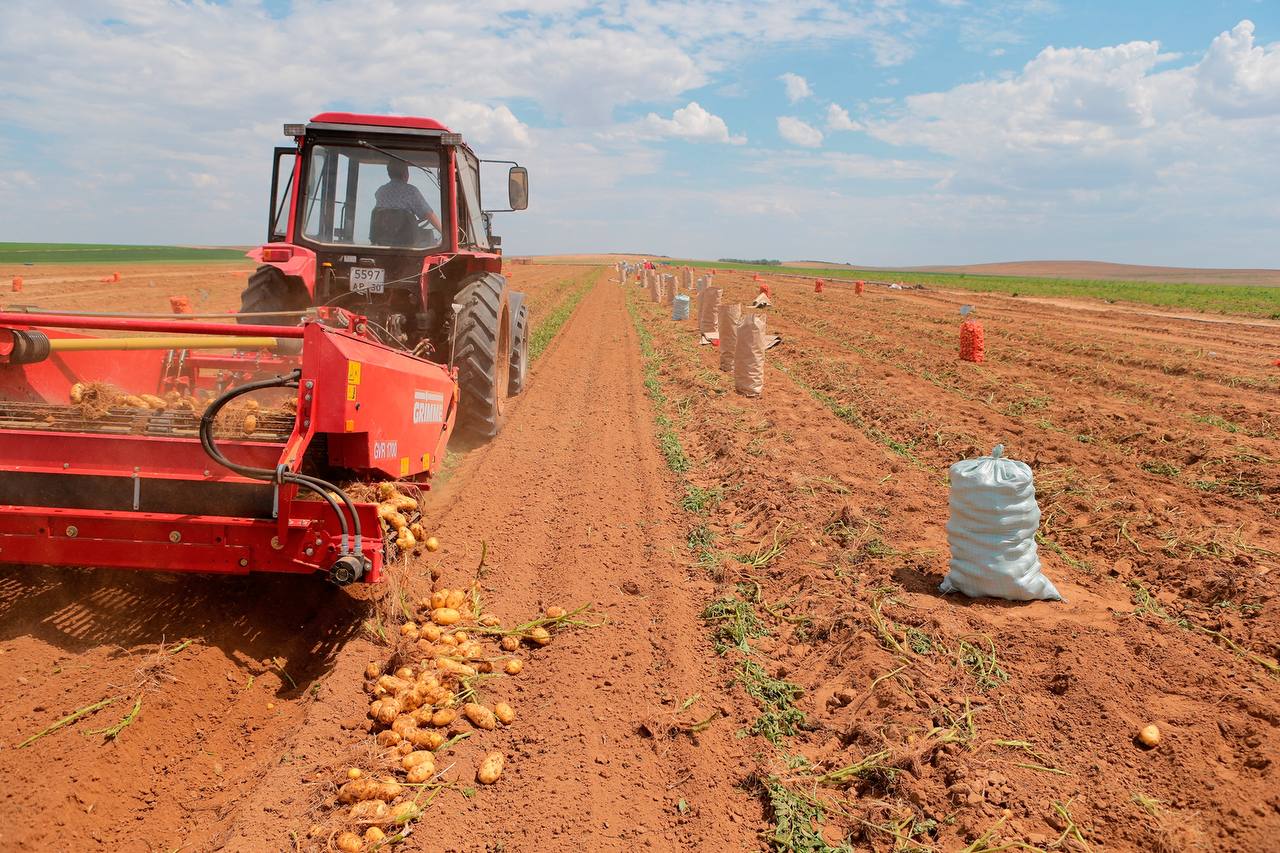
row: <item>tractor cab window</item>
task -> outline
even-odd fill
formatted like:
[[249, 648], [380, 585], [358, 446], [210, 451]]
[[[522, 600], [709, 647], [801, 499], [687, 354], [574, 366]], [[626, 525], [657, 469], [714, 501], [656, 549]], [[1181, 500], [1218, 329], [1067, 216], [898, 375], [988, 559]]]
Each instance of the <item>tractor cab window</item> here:
[[442, 244], [441, 219], [440, 159], [437, 152], [388, 148], [379, 151], [361, 146], [319, 144], [311, 147], [306, 166], [306, 187], [301, 214], [304, 239], [320, 243], [360, 246], [389, 246], [411, 248], [432, 248]]
[[457, 172], [459, 187], [459, 225], [465, 238], [462, 242], [466, 245], [484, 249], [489, 249], [489, 235], [482, 214], [479, 178], [479, 162], [470, 152], [460, 148], [457, 160]]

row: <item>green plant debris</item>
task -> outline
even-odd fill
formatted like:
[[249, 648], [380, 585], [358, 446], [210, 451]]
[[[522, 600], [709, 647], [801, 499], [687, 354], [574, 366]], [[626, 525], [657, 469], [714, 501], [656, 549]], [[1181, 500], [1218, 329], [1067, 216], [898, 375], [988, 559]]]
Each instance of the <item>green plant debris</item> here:
[[16, 748], [25, 748], [36, 741], [108, 706], [123, 698], [122, 696], [114, 696], [99, 701], [76, 710], [58, 720], [46, 728], [18, 744]]
[[1132, 792], [1132, 801], [1139, 806], [1152, 817], [1156, 818], [1160, 817], [1164, 801], [1158, 799], [1137, 791]]
[[739, 666], [739, 681], [749, 695], [761, 705], [762, 711], [748, 732], [762, 736], [775, 745], [780, 745], [783, 736], [792, 736], [800, 732], [806, 725], [805, 714], [794, 706], [794, 701], [803, 694], [803, 688], [789, 681], [774, 678], [759, 664], [750, 660], [743, 660]]
[[285, 668], [286, 661], [280, 657], [275, 657], [271, 659], [275, 667], [280, 673], [289, 683], [293, 689], [297, 689], [297, 685], [295, 681]]
[[712, 547], [715, 541], [715, 533], [704, 523], [700, 523], [691, 528], [686, 538], [687, 547], [691, 550], [696, 551], [703, 551]]
[[1045, 535], [1040, 531], [1036, 531], [1035, 536], [1036, 543], [1046, 547], [1074, 569], [1087, 573], [1093, 573], [1093, 569], [1088, 562], [1070, 556], [1057, 542]]
[[687, 512], [701, 515], [719, 505], [723, 496], [722, 490], [717, 488], [704, 489], [687, 483], [685, 495], [680, 500], [680, 507]]
[[1008, 682], [1008, 675], [1000, 665], [994, 640], [984, 635], [961, 639], [958, 643], [956, 653], [957, 665], [968, 671], [974, 679], [979, 690], [984, 692]]
[[1255, 653], [1245, 648], [1219, 631], [1202, 626], [1184, 617], [1175, 617], [1168, 613], [1151, 592], [1151, 591], [1139, 582], [1134, 581], [1130, 583], [1134, 591], [1135, 615], [1141, 616], [1150, 614], [1186, 630], [1205, 634], [1221, 642], [1238, 655], [1259, 664], [1274, 674], [1280, 674], [1280, 662]]
[[858, 781], [878, 777], [886, 782], [892, 780], [899, 770], [884, 763], [890, 756], [890, 750], [883, 750], [867, 756], [855, 763], [829, 772], [818, 777], [816, 781], [820, 784], [840, 786], [848, 785]]
[[1068, 839], [1072, 839], [1081, 846], [1086, 853], [1092, 849], [1084, 837], [1080, 828], [1070, 813], [1071, 800], [1064, 802], [1053, 801], [1053, 808], [1065, 825], [1059, 837], [1052, 846], [1059, 847]]
[[138, 695], [132, 708], [120, 721], [113, 725], [102, 729], [90, 730], [88, 734], [102, 734], [107, 740], [113, 740], [117, 738], [123, 730], [135, 721], [140, 711], [142, 703], [142, 696]]
[[768, 629], [758, 616], [753, 604], [731, 595], [727, 595], [708, 604], [702, 614], [702, 618], [712, 629], [713, 644], [717, 653], [723, 656], [733, 647], [748, 655], [751, 650], [748, 640], [768, 636]]
[[592, 612], [593, 602], [587, 602], [559, 616], [541, 616], [516, 625], [510, 628], [482, 626], [477, 625], [468, 629], [473, 633], [500, 636], [513, 636], [527, 640], [534, 628], [540, 627], [549, 629], [590, 628], [600, 627], [601, 623], [588, 621], [579, 617], [596, 615]]
[[1139, 463], [1139, 467], [1146, 472], [1161, 476], [1172, 478], [1176, 478], [1181, 472], [1181, 468], [1177, 466], [1167, 462], [1159, 460], [1145, 460]]
[[766, 568], [784, 553], [786, 544], [781, 537], [781, 521], [775, 527], [769, 542], [763, 543], [757, 547], [755, 551], [748, 554], [733, 554], [734, 559], [748, 568], [759, 571]]
[[853, 848], [846, 842], [837, 847], [828, 843], [822, 834], [821, 827], [826, 823], [826, 812], [821, 802], [801, 792], [794, 790], [777, 777], [771, 776], [761, 782], [775, 831], [769, 839], [771, 849], [780, 853], [852, 853]]

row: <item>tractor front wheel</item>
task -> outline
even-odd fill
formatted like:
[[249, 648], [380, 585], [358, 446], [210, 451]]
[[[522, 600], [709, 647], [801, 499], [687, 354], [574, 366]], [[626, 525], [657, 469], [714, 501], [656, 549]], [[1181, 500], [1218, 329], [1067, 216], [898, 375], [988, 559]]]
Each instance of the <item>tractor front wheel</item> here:
[[486, 273], [462, 285], [454, 301], [461, 306], [456, 318], [453, 361], [457, 369], [461, 396], [458, 418], [458, 430], [471, 439], [488, 440], [497, 435], [505, 418], [505, 405], [509, 390], [512, 343], [508, 287], [505, 277], [494, 273]]

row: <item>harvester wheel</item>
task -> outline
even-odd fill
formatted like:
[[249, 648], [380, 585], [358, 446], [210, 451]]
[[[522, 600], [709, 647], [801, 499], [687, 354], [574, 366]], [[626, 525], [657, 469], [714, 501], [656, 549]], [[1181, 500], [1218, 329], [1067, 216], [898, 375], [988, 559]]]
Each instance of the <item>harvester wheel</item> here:
[[459, 431], [474, 439], [487, 440], [497, 435], [503, 423], [511, 367], [512, 339], [507, 279], [495, 273], [486, 273], [461, 286], [455, 300], [461, 307], [456, 320], [454, 363], [458, 369], [461, 395], [458, 418]]
[[[311, 307], [311, 299], [305, 287], [300, 280], [286, 276], [279, 268], [269, 265], [261, 265], [250, 277], [241, 297], [240, 314], [247, 314], [260, 312], [301, 311]], [[298, 317], [273, 317], [259, 318], [245, 317], [239, 319], [240, 323], [291, 326], [297, 324]]]
[[523, 300], [523, 294], [512, 294], [511, 302], [514, 309], [512, 348], [508, 395], [516, 396], [523, 392], [528, 372], [529, 311]]

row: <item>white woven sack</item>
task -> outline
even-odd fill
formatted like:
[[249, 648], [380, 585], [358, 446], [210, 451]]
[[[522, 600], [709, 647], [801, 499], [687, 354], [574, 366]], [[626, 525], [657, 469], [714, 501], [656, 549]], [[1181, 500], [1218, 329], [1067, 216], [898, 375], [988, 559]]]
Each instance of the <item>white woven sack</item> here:
[[990, 456], [956, 462], [950, 469], [950, 517], [946, 528], [951, 552], [950, 570], [939, 587], [943, 593], [958, 591], [970, 597], [990, 597], [1020, 601], [1061, 598], [1053, 584], [1042, 574], [1035, 539], [1040, 517], [1031, 470], [1025, 463], [1003, 458], [1003, 445], [996, 445]]

